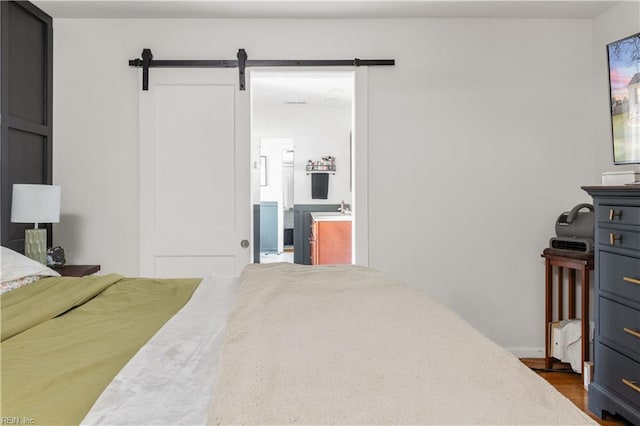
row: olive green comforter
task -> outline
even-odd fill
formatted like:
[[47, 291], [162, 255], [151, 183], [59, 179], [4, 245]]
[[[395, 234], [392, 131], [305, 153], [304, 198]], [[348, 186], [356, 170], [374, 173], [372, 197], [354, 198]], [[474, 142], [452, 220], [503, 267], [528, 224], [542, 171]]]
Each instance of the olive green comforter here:
[[80, 278], [44, 278], [34, 283], [0, 296], [1, 322], [0, 414], [3, 419], [11, 418], [24, 424], [45, 425], [66, 425], [77, 424], [81, 421], [105, 388], [128, 361], [189, 299], [199, 284], [200, 279], [129, 279], [113, 274]]

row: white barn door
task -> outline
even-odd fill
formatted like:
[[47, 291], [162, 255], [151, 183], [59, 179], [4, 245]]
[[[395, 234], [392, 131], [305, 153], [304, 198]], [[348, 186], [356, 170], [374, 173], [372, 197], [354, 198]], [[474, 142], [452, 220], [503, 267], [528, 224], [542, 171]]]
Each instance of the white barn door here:
[[237, 275], [250, 260], [250, 249], [247, 245], [250, 237], [250, 156], [249, 93], [238, 89], [238, 71], [234, 69], [166, 69], [152, 68], [150, 72], [148, 92], [140, 90], [140, 275], [150, 277], [203, 277], [212, 273]]

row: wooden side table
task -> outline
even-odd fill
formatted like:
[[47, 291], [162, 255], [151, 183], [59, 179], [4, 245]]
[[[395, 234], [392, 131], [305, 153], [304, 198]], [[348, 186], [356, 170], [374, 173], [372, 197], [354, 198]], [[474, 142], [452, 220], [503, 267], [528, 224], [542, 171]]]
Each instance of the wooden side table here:
[[97, 273], [100, 269], [100, 265], [66, 265], [59, 268], [54, 268], [61, 276], [72, 277], [80, 277]]
[[553, 266], [557, 267], [558, 272], [557, 289], [557, 321], [562, 320], [564, 308], [563, 297], [563, 283], [564, 279], [563, 268], [567, 268], [569, 273], [568, 278], [568, 319], [575, 319], [576, 311], [576, 271], [580, 271], [580, 275], [582, 287], [581, 296], [581, 335], [582, 351], [581, 374], [584, 367], [584, 362], [589, 356], [590, 331], [589, 312], [589, 297], [590, 273], [594, 268], [594, 258], [593, 253], [573, 252], [548, 248], [543, 251], [541, 256], [545, 258], [545, 368], [550, 369], [552, 365], [550, 342], [550, 325], [553, 320]]

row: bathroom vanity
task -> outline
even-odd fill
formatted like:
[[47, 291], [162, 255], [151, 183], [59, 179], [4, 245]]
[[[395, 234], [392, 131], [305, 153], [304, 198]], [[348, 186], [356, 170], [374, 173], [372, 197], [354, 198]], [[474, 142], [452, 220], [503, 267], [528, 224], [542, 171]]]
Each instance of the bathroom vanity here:
[[352, 215], [338, 212], [311, 212], [311, 219], [310, 256], [311, 265], [330, 264], [352, 264]]

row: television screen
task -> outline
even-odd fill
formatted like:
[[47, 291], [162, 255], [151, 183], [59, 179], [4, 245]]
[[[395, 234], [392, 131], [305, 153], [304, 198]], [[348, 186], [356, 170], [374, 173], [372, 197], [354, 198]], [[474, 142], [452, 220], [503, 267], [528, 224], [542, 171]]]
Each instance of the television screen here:
[[607, 44], [608, 55], [612, 128], [614, 164], [625, 164], [640, 163], [640, 33]]

